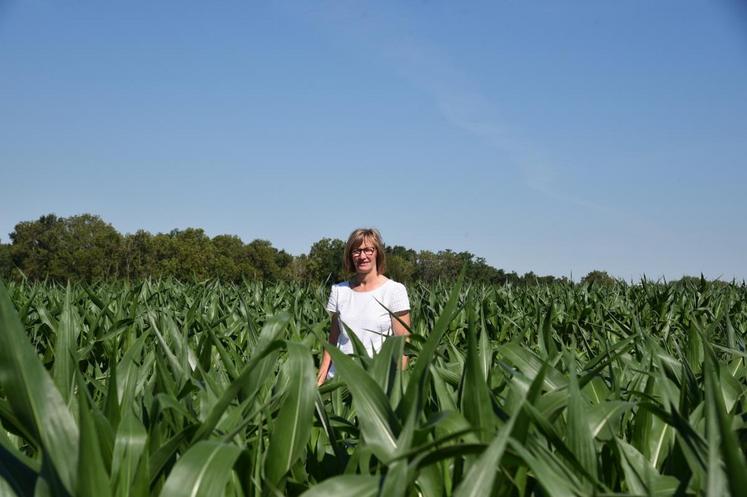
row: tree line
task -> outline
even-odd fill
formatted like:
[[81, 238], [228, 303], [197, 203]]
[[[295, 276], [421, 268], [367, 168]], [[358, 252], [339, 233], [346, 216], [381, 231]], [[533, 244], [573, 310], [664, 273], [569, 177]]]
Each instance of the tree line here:
[[[230, 282], [240, 282], [244, 280], [289, 281], [312, 283], [341, 281], [347, 277], [343, 270], [342, 257], [345, 241], [337, 239], [323, 238], [312, 245], [308, 253], [295, 256], [273, 246], [270, 241], [258, 239], [245, 243], [236, 235], [219, 235], [211, 238], [200, 228], [175, 229], [167, 233], [152, 234], [144, 230], [123, 234], [96, 215], [87, 214], [65, 217], [48, 214], [36, 220], [19, 222], [10, 235], [10, 244], [0, 244], [0, 276], [4, 279], [19, 279], [65, 281], [97, 281], [115, 279], [174, 278], [182, 280], [215, 278]], [[538, 276], [531, 272], [521, 275], [491, 266], [482, 258], [468, 252], [414, 250], [401, 246], [386, 246], [388, 273], [391, 278], [406, 283], [418, 281], [428, 282], [455, 277], [465, 265], [467, 279], [474, 282], [497, 284], [538, 284], [566, 280], [548, 276]]]

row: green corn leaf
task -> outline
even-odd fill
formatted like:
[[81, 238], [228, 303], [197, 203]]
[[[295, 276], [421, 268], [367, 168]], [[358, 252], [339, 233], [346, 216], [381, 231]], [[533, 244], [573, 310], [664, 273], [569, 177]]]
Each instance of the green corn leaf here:
[[277, 485], [293, 464], [301, 455], [309, 438], [316, 394], [315, 387], [315, 372], [311, 355], [308, 349], [302, 345], [287, 341], [288, 358], [286, 364], [289, 381], [286, 387], [287, 392], [274, 426], [266, 459], [266, 473], [267, 477], [273, 485]]
[[344, 468], [348, 458], [346, 453], [338, 442], [338, 435], [336, 430], [332, 425], [325, 409], [321, 395], [317, 389], [315, 396], [315, 413], [328, 440], [331, 446], [335, 459], [337, 469]]
[[535, 444], [522, 445], [513, 440], [509, 440], [511, 447], [523, 461], [527, 464], [534, 476], [545, 491], [544, 495], [552, 497], [574, 497], [585, 494], [584, 490], [579, 485], [571, 471], [563, 465], [562, 461], [542, 447]]
[[456, 411], [458, 410], [456, 402], [456, 393], [451, 390], [447, 385], [442, 376], [442, 372], [432, 366], [430, 367], [430, 375], [433, 380], [434, 390], [434, 394], [438, 403], [438, 404], [443, 411]]
[[[744, 453], [739, 440], [732, 427], [732, 419], [725, 407], [718, 380], [719, 376], [716, 357], [712, 349], [704, 338], [705, 357], [704, 372], [706, 383], [706, 407], [707, 435], [710, 435], [709, 445], [708, 490], [709, 495], [716, 495], [712, 492], [722, 491], [727, 483], [732, 497], [743, 495], [747, 487], [747, 464]], [[723, 480], [723, 475], [718, 470], [720, 464], [716, 457], [714, 444], [718, 444], [728, 478], [726, 484]], [[710, 470], [715, 471], [711, 475]]]
[[478, 456], [484, 454], [487, 448], [486, 444], [478, 443], [456, 443], [458, 444], [449, 445], [431, 450], [414, 458], [414, 464], [420, 469], [427, 467], [446, 460], [470, 456]]
[[[234, 400], [252, 374], [259, 363], [266, 357], [285, 346], [285, 342], [275, 339], [287, 325], [291, 317], [286, 313], [282, 313], [269, 320], [263, 329], [256, 348], [251, 358], [239, 375], [223, 393], [196, 432], [192, 441], [193, 443], [206, 437], [211, 433], [220, 420], [229, 404]], [[270, 373], [266, 370], [265, 375]]]
[[226, 370], [231, 380], [234, 380], [239, 374], [235, 366], [234, 361], [229, 354], [221, 341], [220, 341], [212, 328], [208, 328], [207, 332], [213, 344], [216, 348], [222, 361], [223, 366]]
[[408, 464], [406, 460], [398, 460], [390, 464], [382, 485], [380, 495], [385, 495], [388, 497], [404, 497], [408, 489], [411, 477]]
[[84, 380], [78, 375], [78, 385], [79, 426], [80, 430], [78, 464], [77, 472], [78, 478], [78, 486], [76, 495], [80, 497], [111, 497], [111, 483], [104, 464], [99, 438], [94, 421], [94, 417], [85, 387]]
[[656, 497], [663, 497], [673, 495], [679, 484], [678, 480], [671, 476], [659, 474], [646, 458], [631, 445], [617, 438], [616, 442], [620, 455], [620, 462], [623, 469], [626, 484], [629, 492], [640, 495], [648, 495]]
[[131, 495], [134, 480], [145, 451], [148, 437], [145, 428], [137, 418], [134, 413], [128, 410], [124, 413], [116, 433], [112, 464], [112, 483], [115, 497], [127, 497]]
[[489, 495], [493, 492], [493, 487], [500, 462], [507, 445], [517, 417], [523, 411], [518, 407], [512, 417], [499, 429], [497, 434], [490, 444], [471, 467], [462, 483], [457, 487], [454, 497], [479, 497]]
[[[16, 495], [21, 497], [33, 495], [34, 490], [39, 475], [31, 466], [24, 456], [17, 451], [5, 438], [0, 427], [0, 481], [4, 480], [7, 484], [8, 495]], [[2, 489], [0, 489], [0, 495], [3, 495]]]
[[52, 372], [53, 378], [66, 403], [70, 406], [70, 401], [73, 396], [73, 390], [75, 383], [75, 375], [77, 359], [77, 340], [78, 332], [76, 318], [76, 312], [71, 302], [71, 286], [68, 281], [61, 315], [56, 329], [55, 344], [55, 360]]
[[[247, 375], [240, 381], [243, 385], [240, 390], [239, 398], [242, 400], [252, 397], [258, 393], [262, 387], [273, 380], [276, 363], [276, 357], [275, 350], [265, 353], [270, 344], [279, 340], [290, 322], [290, 315], [286, 312], [281, 312], [269, 318], [260, 331], [256, 344], [252, 348], [251, 360], [256, 358], [257, 354], [264, 354], [263, 358], [258, 358], [257, 364], [248, 372], [244, 369], [239, 375], [243, 374]], [[238, 381], [238, 375], [234, 381]]]
[[587, 416], [589, 424], [589, 431], [593, 437], [608, 440], [616, 435], [616, 424], [621, 416], [627, 411], [635, 407], [635, 403], [623, 401], [607, 401], [590, 407]]
[[398, 408], [401, 412], [409, 412], [412, 405], [418, 403], [424, 392], [429, 363], [433, 360], [437, 347], [456, 314], [461, 289], [466, 269], [466, 264], [462, 269], [452, 289], [447, 302], [421, 349], [413, 366], [407, 384], [405, 394]]
[[557, 353], [557, 348], [553, 336], [554, 332], [552, 324], [553, 316], [553, 305], [549, 305], [546, 313], [542, 322], [542, 328], [539, 337], [541, 340], [542, 348], [545, 352], [547, 358], [550, 359], [554, 357]]
[[161, 475], [168, 463], [175, 457], [179, 447], [188, 442], [197, 430], [197, 425], [188, 425], [160, 445], [150, 458], [148, 469], [150, 476], [150, 484], [153, 484]]
[[225, 391], [221, 397], [212, 408], [206, 419], [199, 427], [193, 438], [193, 443], [208, 436], [213, 430], [225, 412], [230, 403], [234, 400], [244, 385], [244, 383], [252, 373], [255, 367], [267, 356], [285, 346], [285, 342], [279, 340], [274, 342], [270, 342], [264, 349], [254, 354], [237, 378]]
[[144, 332], [126, 351], [117, 365], [113, 380], [116, 382], [116, 386], [119, 409], [122, 412], [127, 409], [131, 409], [134, 401], [136, 387], [141, 377], [140, 373], [141, 369], [138, 363], [146, 343], [150, 343], [151, 337]]
[[351, 358], [333, 346], [324, 344], [330, 354], [340, 377], [345, 383], [353, 396], [353, 404], [357, 412], [362, 434], [367, 444], [376, 456], [385, 461], [395, 455], [396, 445], [396, 437], [399, 433], [400, 427], [385, 395], [374, 379]]
[[741, 395], [743, 395], [743, 388], [741, 383], [728, 371], [726, 367], [722, 367], [719, 371], [719, 385], [724, 401], [724, 406], [727, 412], [731, 411], [736, 404]]
[[478, 347], [480, 358], [480, 363], [483, 375], [488, 382], [491, 370], [494, 349], [491, 347], [488, 330], [485, 321], [485, 316], [482, 307], [480, 310], [480, 320], [479, 347]]
[[151, 326], [151, 330], [156, 336], [158, 342], [170, 366], [178, 385], [180, 386], [187, 382], [188, 376], [188, 372], [183, 361], [180, 361], [167, 342], [163, 333], [169, 329], [169, 325], [174, 325], [166, 316], [160, 316], [159, 322], [160, 326], [156, 321], [156, 313], [150, 312], [148, 316]]
[[[543, 366], [544, 361], [524, 346], [517, 342], [511, 342], [500, 349], [501, 355], [529, 378], [534, 378]], [[558, 390], [567, 387], [567, 381], [559, 371], [554, 368], [549, 368], [545, 376], [545, 387], [550, 390]]]
[[371, 375], [384, 392], [388, 394], [395, 375], [397, 375], [400, 368], [405, 338], [393, 336], [387, 338], [384, 342], [380, 351], [373, 358], [370, 371]]
[[73, 494], [77, 487], [78, 427], [62, 396], [37, 356], [28, 339], [3, 283], [0, 281], [0, 385], [18, 419], [23, 423], [25, 428], [40, 440], [54, 472], [69, 493]]
[[439, 413], [434, 427], [436, 435], [440, 437], [449, 437], [456, 434], [466, 442], [477, 444], [479, 441], [472, 426], [466, 419], [461, 412], [454, 410], [446, 410]]
[[580, 387], [584, 388], [588, 384], [595, 380], [599, 380], [599, 374], [604, 368], [609, 368], [611, 363], [627, 352], [635, 344], [636, 336], [631, 336], [616, 343], [587, 363], [584, 367], [584, 369], [578, 380]]
[[[650, 459], [649, 454], [646, 449], [652, 436], [652, 421], [655, 417], [648, 410], [639, 405], [636, 411], [635, 418], [633, 421], [633, 431], [632, 436], [629, 440], [635, 448], [636, 448]], [[643, 393], [649, 397], [654, 393], [654, 389], [656, 378], [652, 375], [648, 375]], [[649, 361], [649, 370], [653, 366]]]
[[427, 496], [434, 496], [445, 495], [447, 490], [447, 480], [445, 468], [446, 464], [434, 465], [424, 467], [418, 471], [415, 483], [417, 489], [420, 495]]
[[411, 410], [397, 440], [397, 454], [400, 458], [390, 463], [382, 485], [381, 495], [396, 497], [404, 497], [407, 493], [410, 482], [414, 479], [413, 467], [409, 466], [406, 457], [401, 457], [409, 452], [412, 447], [414, 436], [416, 421], [420, 407], [414, 404]]
[[242, 450], [234, 445], [220, 442], [203, 440], [191, 446], [179, 460], [169, 475], [160, 494], [160, 497], [211, 497], [217, 494], [220, 495], [231, 475], [232, 469]]
[[[546, 362], [531, 383], [527, 391], [525, 400], [529, 404], [535, 404], [539, 399], [544, 383], [544, 378], [547, 371], [550, 366]], [[513, 431], [513, 436], [519, 443], [525, 443], [528, 435], [531, 424], [530, 416], [520, 416], [515, 422], [515, 427]], [[516, 411], [521, 408], [519, 405]]]
[[[117, 390], [117, 366], [109, 368], [109, 376], [107, 380], [107, 391], [104, 403], [103, 412], [113, 429], [117, 429], [120, 419], [120, 413], [119, 398]], [[114, 365], [115, 363], [114, 359], [110, 357], [110, 364]]]
[[379, 492], [379, 478], [367, 475], [342, 475], [330, 478], [304, 492], [300, 497], [326, 497], [343, 496], [366, 497], [376, 497]]
[[483, 370], [483, 364], [478, 353], [477, 346], [476, 329], [466, 329], [467, 339], [467, 355], [460, 387], [460, 408], [464, 415], [477, 430], [477, 434], [481, 441], [486, 442], [492, 438], [497, 419], [493, 411], [491, 394]]
[[[37, 446], [41, 445], [37, 437], [26, 429], [25, 424], [15, 416], [8, 402], [4, 400], [0, 399], [0, 421], [8, 431], [10, 433], [14, 433], [32, 445]], [[14, 455], [22, 460], [27, 465], [34, 468], [34, 470], [38, 472], [40, 468], [40, 461], [34, 461], [16, 447], [7, 437], [6, 433], [0, 429], [0, 445], [2, 445]]]
[[[524, 410], [531, 419], [535, 427], [553, 447], [556, 451], [553, 455], [558, 467], [571, 468], [566, 471], [570, 474], [582, 476], [599, 487], [602, 483], [597, 480], [594, 474], [590, 473], [582, 463], [575, 452], [568, 446], [560, 436], [552, 423], [536, 408], [532, 404], [524, 403]], [[548, 457], [544, 452], [533, 451], [535, 459], [539, 457], [540, 459]], [[527, 444], [536, 443], [536, 439], [531, 437], [527, 439]]]
[[597, 478], [597, 456], [590, 420], [587, 415], [589, 406], [580, 390], [577, 379], [575, 355], [574, 351], [568, 351], [569, 384], [568, 395], [568, 409], [566, 439], [568, 446], [589, 475]]

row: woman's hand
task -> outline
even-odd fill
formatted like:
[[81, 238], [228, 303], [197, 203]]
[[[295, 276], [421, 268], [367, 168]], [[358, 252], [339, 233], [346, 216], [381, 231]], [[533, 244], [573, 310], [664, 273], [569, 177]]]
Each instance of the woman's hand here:
[[323, 354], [322, 363], [321, 363], [317, 377], [317, 386], [321, 386], [326, 380], [328, 374], [331, 361], [331, 357], [329, 353], [325, 350]]

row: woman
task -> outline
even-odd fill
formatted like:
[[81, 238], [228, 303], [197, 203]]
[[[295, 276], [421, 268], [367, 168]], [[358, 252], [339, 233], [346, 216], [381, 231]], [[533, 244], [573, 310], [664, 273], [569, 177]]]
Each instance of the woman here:
[[[384, 247], [380, 233], [374, 229], [357, 229], [349, 236], [344, 253], [344, 267], [346, 271], [356, 274], [348, 281], [333, 285], [326, 309], [330, 312], [332, 321], [329, 339], [330, 344], [337, 346], [343, 353], [352, 354], [353, 348], [349, 334], [354, 333], [364, 346], [370, 356], [379, 351], [386, 337], [393, 334], [401, 336], [410, 334], [407, 329], [410, 325], [410, 307], [406, 289], [403, 285], [384, 276], [386, 265]], [[325, 349], [317, 380], [318, 385], [323, 384], [326, 378], [334, 375], [334, 367], [331, 363], [330, 355]], [[406, 366], [408, 357], [402, 356], [402, 368]], [[389, 311], [400, 319], [393, 317]]]

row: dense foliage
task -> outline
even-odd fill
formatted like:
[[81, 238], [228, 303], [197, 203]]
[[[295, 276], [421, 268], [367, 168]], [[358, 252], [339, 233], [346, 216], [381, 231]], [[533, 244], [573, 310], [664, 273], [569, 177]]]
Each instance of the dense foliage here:
[[[409, 344], [392, 337], [376, 358], [335, 354], [338, 376], [320, 389], [314, 387], [315, 363], [320, 357], [329, 321], [323, 309], [326, 286], [157, 282], [100, 284], [96, 286], [14, 283], [0, 290], [0, 495], [176, 496], [185, 495], [428, 496], [741, 495], [747, 484], [746, 376], [744, 339], [747, 332], [747, 287], [696, 282], [676, 285], [567, 285], [526, 287], [467, 285], [411, 285], [413, 337]], [[398, 371], [396, 358], [404, 347], [413, 357], [407, 371]]]
[[[0, 279], [17, 279], [94, 282], [113, 279], [176, 278], [186, 282], [196, 279], [217, 278], [225, 282], [262, 281], [285, 281], [303, 283], [316, 283], [343, 280], [342, 252], [345, 246], [342, 240], [325, 238], [313, 243], [308, 254], [294, 256], [276, 248], [268, 240], [254, 240], [246, 244], [236, 235], [220, 235], [210, 238], [202, 229], [190, 228], [155, 235], [143, 230], [123, 235], [99, 217], [88, 214], [64, 218], [49, 214], [36, 220], [18, 223], [10, 236], [11, 244], [0, 244]], [[412, 250], [401, 246], [388, 246], [387, 251], [389, 275], [398, 281], [409, 283], [416, 281], [433, 282], [439, 279], [454, 280], [463, 266], [467, 266], [467, 279], [472, 282], [493, 283], [550, 283], [556, 279], [551, 276], [540, 277], [530, 272], [522, 276], [491, 267], [484, 259], [468, 252]]]

